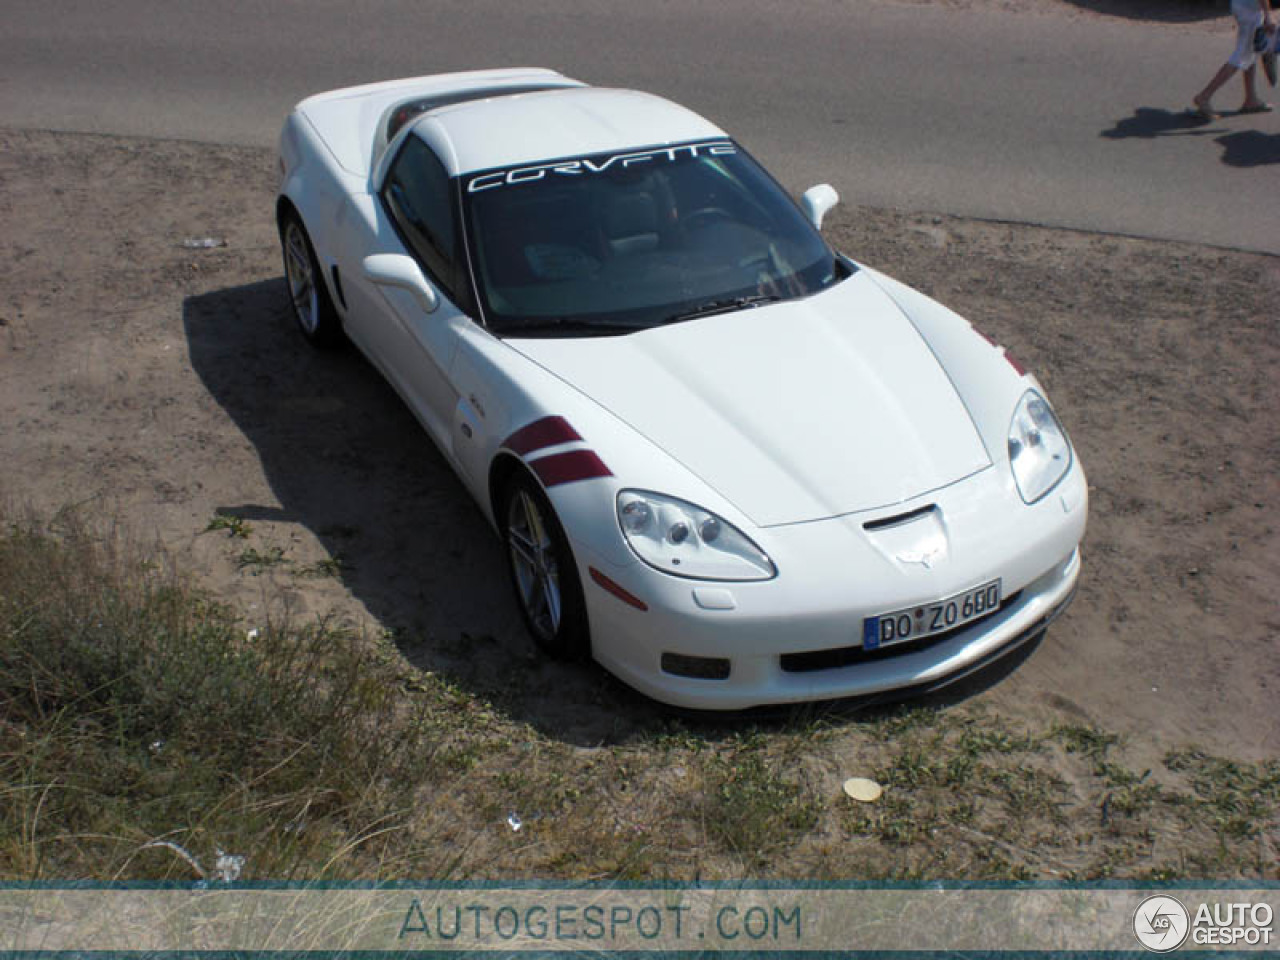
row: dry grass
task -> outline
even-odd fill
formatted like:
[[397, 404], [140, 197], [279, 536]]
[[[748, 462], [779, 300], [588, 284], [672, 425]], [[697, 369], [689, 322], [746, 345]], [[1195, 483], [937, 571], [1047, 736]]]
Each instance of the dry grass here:
[[184, 876], [193, 868], [171, 846], [146, 846], [157, 839], [177, 844], [210, 870], [219, 850], [249, 854], [255, 874], [282, 877], [376, 870], [390, 836], [408, 822], [417, 786], [447, 776], [452, 732], [466, 717], [438, 708], [436, 698], [406, 698], [387, 649], [329, 624], [272, 623], [248, 633], [230, 611], [199, 594], [115, 535], [93, 534], [68, 515], [51, 524], [9, 523], [0, 538], [0, 697], [4, 698], [0, 738], [0, 780], [8, 785], [0, 812], [0, 871], [9, 878]]
[[[90, 529], [68, 513], [52, 522], [6, 521], [0, 536], [0, 879], [198, 879], [192, 859], [212, 878], [220, 851], [245, 857], [243, 877], [282, 879], [549, 877], [571, 880], [708, 880], [747, 876], [832, 879], [1276, 877], [1280, 763], [1245, 764], [1187, 749], [1168, 754], [1159, 770], [1130, 770], [1115, 736], [1087, 727], [1024, 730], [969, 708], [914, 708], [863, 718], [810, 709], [765, 723], [677, 720], [629, 747], [572, 748], [512, 721], [477, 697], [406, 665], [386, 638], [369, 638], [337, 624], [273, 622], [256, 632], [120, 536]], [[870, 774], [886, 787], [879, 803], [858, 806], [839, 791], [844, 777]]]

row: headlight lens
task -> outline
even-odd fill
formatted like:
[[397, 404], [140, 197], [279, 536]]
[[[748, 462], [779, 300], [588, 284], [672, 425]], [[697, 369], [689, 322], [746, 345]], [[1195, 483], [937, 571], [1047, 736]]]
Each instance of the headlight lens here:
[[1072, 451], [1065, 432], [1044, 397], [1036, 390], [1028, 390], [1021, 399], [1015, 411], [1009, 428], [1008, 449], [1011, 468], [1022, 499], [1028, 504], [1036, 502], [1046, 495], [1066, 474], [1072, 463]]
[[624, 490], [617, 495], [617, 513], [620, 526], [629, 545], [645, 563], [665, 573], [691, 578], [726, 581], [766, 580], [776, 576], [776, 568], [768, 556], [752, 541], [727, 521], [689, 502], [648, 491]]

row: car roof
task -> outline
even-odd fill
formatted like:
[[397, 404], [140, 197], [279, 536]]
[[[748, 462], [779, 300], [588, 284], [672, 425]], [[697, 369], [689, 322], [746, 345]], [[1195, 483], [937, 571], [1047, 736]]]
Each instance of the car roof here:
[[443, 106], [425, 114], [412, 124], [415, 133], [444, 147], [441, 158], [454, 176], [489, 169], [638, 148], [726, 137], [722, 130], [695, 112], [660, 97], [637, 91], [583, 86], [537, 91]]
[[564, 86], [582, 86], [581, 82], [545, 68], [504, 68], [419, 76], [327, 91], [307, 97], [294, 108], [313, 128], [343, 170], [358, 177], [367, 177], [375, 167], [387, 143], [388, 121], [403, 106], [429, 103], [439, 107], [465, 98], [498, 96], [535, 87]]

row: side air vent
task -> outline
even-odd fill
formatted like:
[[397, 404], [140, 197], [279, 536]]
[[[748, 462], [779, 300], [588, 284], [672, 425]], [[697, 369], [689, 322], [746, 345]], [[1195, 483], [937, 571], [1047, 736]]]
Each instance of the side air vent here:
[[331, 267], [331, 274], [335, 291], [341, 306], [345, 312], [347, 308], [338, 266], [336, 264]]

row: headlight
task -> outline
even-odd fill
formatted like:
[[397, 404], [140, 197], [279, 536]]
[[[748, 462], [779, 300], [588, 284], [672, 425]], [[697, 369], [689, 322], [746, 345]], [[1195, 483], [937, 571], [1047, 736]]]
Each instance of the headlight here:
[[768, 556], [751, 540], [725, 520], [686, 501], [646, 491], [624, 490], [619, 492], [616, 503], [619, 524], [629, 545], [644, 562], [660, 571], [682, 577], [727, 581], [766, 580], [776, 576], [776, 568]]
[[1065, 475], [1072, 463], [1072, 451], [1065, 432], [1043, 396], [1035, 390], [1029, 390], [1022, 397], [1015, 411], [1009, 428], [1008, 449], [1012, 471], [1022, 499], [1029, 504], [1038, 501], [1050, 491]]

